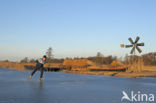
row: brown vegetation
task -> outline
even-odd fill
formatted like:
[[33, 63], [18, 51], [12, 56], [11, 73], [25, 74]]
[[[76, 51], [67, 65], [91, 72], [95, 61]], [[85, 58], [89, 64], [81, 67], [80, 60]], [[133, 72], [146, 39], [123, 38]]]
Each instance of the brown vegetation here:
[[85, 71], [83, 70], [88, 70], [88, 67], [94, 65], [95, 65], [95, 64], [87, 59], [77, 59], [71, 60], [73, 59], [67, 59], [69, 60], [64, 60], [63, 64], [63, 68], [65, 68], [69, 70], [69, 69], [72, 70], [80, 70]]
[[15, 70], [24, 71], [25, 69], [25, 65], [30, 66], [35, 66], [35, 64], [33, 63], [25, 63], [11, 62], [0, 62], [0, 67], [5, 68], [14, 69]]
[[[26, 68], [24, 67], [29, 66], [31, 67], [31, 66], [35, 67], [36, 63], [25, 63], [11, 62], [0, 62], [0, 67], [5, 68], [9, 68], [10, 69], [22, 71], [26, 70]], [[56, 68], [60, 67], [61, 64], [59, 63], [49, 63], [51, 64], [47, 64], [43, 67], [50, 67], [48, 66]]]
[[[82, 74], [86, 74], [103, 75], [111, 76], [124, 77], [138, 77], [151, 76], [155, 76], [156, 78], [156, 53], [151, 53], [145, 54], [141, 56], [130, 56], [126, 55], [124, 61], [117, 61], [117, 57], [110, 56], [104, 57], [101, 53], [97, 53], [97, 56], [93, 57], [84, 58], [66, 59], [59, 59], [53, 58], [50, 62], [45, 65], [45, 67], [53, 68], [64, 68], [64, 72], [78, 73]], [[15, 62], [3, 61], [5, 62], [0, 62], [0, 67], [13, 69], [20, 70], [22, 71], [26, 69], [25, 66], [35, 66], [35, 64], [36, 64], [34, 59], [28, 60], [28, 58], [23, 58], [25, 59], [21, 60], [21, 63]], [[128, 70], [125, 72], [115, 71], [115, 70], [119, 69], [127, 68], [128, 66]], [[101, 69], [110, 70], [114, 70], [112, 71], [91, 71], [92, 69], [96, 69], [103, 70]]]

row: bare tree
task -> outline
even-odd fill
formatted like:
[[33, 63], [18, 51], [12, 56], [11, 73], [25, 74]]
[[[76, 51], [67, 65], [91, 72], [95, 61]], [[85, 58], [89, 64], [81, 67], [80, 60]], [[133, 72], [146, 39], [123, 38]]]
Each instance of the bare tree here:
[[102, 53], [98, 52], [97, 53], [96, 57], [104, 57], [104, 55]]
[[47, 50], [46, 54], [47, 58], [47, 62], [49, 63], [52, 62], [53, 56], [53, 51], [51, 47], [50, 46]]

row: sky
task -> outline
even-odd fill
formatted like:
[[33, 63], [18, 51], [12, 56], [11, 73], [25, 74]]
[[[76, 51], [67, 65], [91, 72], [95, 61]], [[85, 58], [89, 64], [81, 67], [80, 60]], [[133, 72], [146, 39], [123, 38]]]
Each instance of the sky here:
[[127, 53], [129, 53], [131, 49], [120, 48], [120, 44], [130, 44], [127, 38], [132, 37], [134, 40], [138, 35], [140, 38], [139, 42], [145, 42], [145, 46], [140, 48], [143, 50], [142, 54], [156, 51], [156, 14], [156, 0], [0, 0], [0, 60], [4, 60], [8, 59], [10, 60], [17, 61], [25, 57], [34, 58], [38, 58], [43, 56], [48, 48], [51, 47], [53, 48], [53, 53], [55, 58], [76, 57], [82, 57], [95, 56], [97, 52], [101, 52], [105, 56], [111, 55], [115, 56], [122, 57]]

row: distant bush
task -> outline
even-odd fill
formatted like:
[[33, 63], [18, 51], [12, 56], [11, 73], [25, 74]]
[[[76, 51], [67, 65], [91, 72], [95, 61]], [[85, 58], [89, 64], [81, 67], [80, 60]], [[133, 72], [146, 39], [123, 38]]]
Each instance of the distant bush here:
[[29, 61], [28, 57], [26, 57], [19, 62], [21, 63], [28, 63]]
[[106, 65], [110, 64], [115, 60], [117, 60], [117, 57], [109, 56], [105, 57], [88, 57], [87, 59], [92, 61], [93, 62], [97, 64], [108, 64]]
[[150, 53], [142, 55], [143, 60], [145, 65], [156, 65], [156, 52], [152, 52], [154, 53]]

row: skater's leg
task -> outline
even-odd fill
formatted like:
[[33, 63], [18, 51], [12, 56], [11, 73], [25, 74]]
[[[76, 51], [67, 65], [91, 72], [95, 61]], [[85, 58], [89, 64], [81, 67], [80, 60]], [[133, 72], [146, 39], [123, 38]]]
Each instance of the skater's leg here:
[[40, 70], [41, 74], [40, 72], [40, 79], [42, 82], [42, 80], [44, 69], [43, 65], [41, 65]]
[[40, 72], [41, 70], [40, 79], [42, 79], [44, 71], [44, 68], [43, 67], [39, 68], [41, 69]]
[[37, 70], [37, 68], [35, 68], [31, 74], [32, 77]]
[[34, 74], [37, 70], [37, 68], [35, 68], [32, 72], [30, 76], [29, 77], [30, 80]]
[[40, 65], [41, 64], [37, 63], [35, 69], [34, 69], [29, 77], [30, 80], [34, 74], [40, 66]]

